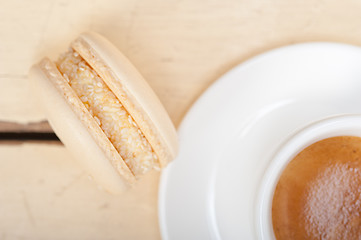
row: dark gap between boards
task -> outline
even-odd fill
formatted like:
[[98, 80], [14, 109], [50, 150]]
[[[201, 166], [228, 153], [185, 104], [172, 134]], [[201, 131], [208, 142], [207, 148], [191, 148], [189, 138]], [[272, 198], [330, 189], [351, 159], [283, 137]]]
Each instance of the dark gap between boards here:
[[55, 133], [51, 132], [0, 132], [0, 143], [5, 142], [13, 142], [11, 141], [20, 142], [34, 142], [32, 141], [41, 142], [60, 142], [59, 138], [57, 137]]

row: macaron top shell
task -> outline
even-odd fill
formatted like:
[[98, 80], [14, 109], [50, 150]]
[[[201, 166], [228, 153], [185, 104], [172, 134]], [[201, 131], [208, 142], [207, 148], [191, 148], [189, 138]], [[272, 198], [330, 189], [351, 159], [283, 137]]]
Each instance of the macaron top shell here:
[[162, 168], [176, 156], [178, 149], [178, 143], [176, 131], [166, 111], [156, 95], [141, 75], [123, 54], [111, 43], [106, 39], [100, 35], [92, 32], [88, 32], [80, 35], [71, 45], [87, 62], [98, 74], [121, 102], [137, 124], [158, 156]]

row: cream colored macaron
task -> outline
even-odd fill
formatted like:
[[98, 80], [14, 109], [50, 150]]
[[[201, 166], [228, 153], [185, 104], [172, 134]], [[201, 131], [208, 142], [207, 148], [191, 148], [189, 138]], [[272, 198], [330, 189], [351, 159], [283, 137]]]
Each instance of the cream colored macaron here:
[[37, 93], [46, 112], [49, 122], [60, 139], [76, 158], [81, 161], [89, 173], [107, 190], [114, 193], [121, 192], [150, 170], [162, 168], [176, 156], [178, 147], [176, 131], [168, 115], [158, 98], [140, 74], [126, 57], [122, 55], [116, 47], [103, 37], [95, 33], [83, 33], [71, 44], [71, 48], [54, 63], [46, 57], [31, 68], [29, 76], [36, 85]]

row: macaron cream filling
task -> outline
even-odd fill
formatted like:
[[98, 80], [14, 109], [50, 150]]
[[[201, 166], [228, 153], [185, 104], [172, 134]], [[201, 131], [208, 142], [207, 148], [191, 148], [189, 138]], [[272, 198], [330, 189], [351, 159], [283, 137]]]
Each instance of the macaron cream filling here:
[[71, 49], [62, 55], [56, 63], [57, 67], [69, 84], [99, 125], [110, 141], [114, 146], [129, 168], [135, 176], [141, 175], [153, 168], [159, 169], [159, 161], [151, 146], [131, 116], [113, 93], [98, 75], [86, 62], [78, 53]]

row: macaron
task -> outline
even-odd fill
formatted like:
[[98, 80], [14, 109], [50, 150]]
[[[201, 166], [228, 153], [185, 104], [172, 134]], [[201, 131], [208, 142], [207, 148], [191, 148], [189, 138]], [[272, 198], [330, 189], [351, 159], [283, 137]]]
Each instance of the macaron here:
[[29, 77], [36, 89], [36, 94], [40, 101], [50, 124], [59, 138], [75, 158], [79, 160], [91, 176], [102, 186], [107, 190], [114, 193], [122, 192], [133, 184], [145, 174], [153, 169], [160, 170], [176, 157], [178, 149], [177, 135], [174, 125], [157, 96], [138, 71], [130, 62], [113, 44], [97, 33], [88, 32], [82, 34], [71, 43], [69, 50], [61, 55], [57, 61], [53, 62], [49, 58], [45, 58], [30, 68]]

